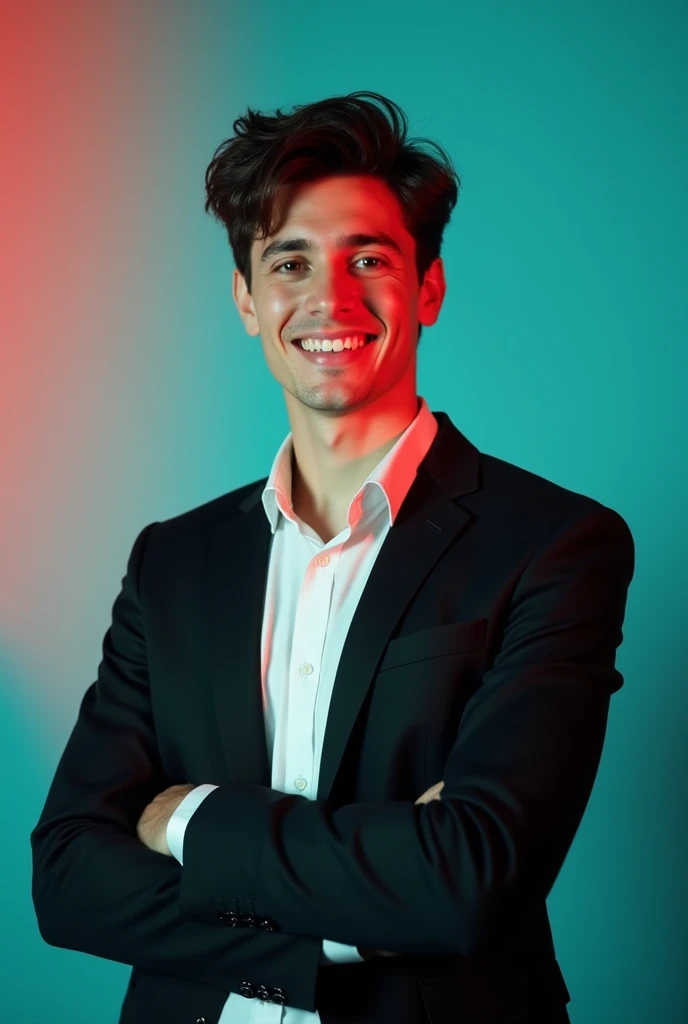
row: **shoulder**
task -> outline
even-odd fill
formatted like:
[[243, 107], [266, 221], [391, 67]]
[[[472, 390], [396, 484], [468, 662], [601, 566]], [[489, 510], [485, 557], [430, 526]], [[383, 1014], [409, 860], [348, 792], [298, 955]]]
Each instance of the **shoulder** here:
[[196, 560], [208, 548], [219, 526], [242, 514], [241, 505], [250, 494], [267, 482], [266, 477], [254, 481], [165, 519], [153, 522], [147, 525], [146, 561], [150, 564], [151, 558], [155, 562], [159, 559], [179, 565], [181, 561]]
[[631, 533], [628, 523], [617, 510], [590, 495], [492, 455], [481, 453], [481, 485], [478, 491], [468, 496], [467, 501], [481, 515], [501, 523], [507, 528], [522, 528], [541, 539], [562, 529], [582, 521], [601, 522], [629, 537]]

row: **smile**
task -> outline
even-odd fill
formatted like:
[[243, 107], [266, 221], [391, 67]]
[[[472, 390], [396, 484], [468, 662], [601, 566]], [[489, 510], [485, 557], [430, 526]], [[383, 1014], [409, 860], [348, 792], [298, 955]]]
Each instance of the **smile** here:
[[361, 335], [356, 335], [337, 339], [300, 339], [291, 343], [299, 350], [303, 357], [319, 366], [332, 368], [337, 366], [341, 366], [365, 357], [367, 350], [373, 347], [379, 336]]
[[356, 334], [333, 339], [326, 339], [308, 338], [298, 339], [293, 343], [308, 351], [327, 352], [340, 352], [344, 350], [356, 350], [374, 339], [378, 336], [363, 334]]

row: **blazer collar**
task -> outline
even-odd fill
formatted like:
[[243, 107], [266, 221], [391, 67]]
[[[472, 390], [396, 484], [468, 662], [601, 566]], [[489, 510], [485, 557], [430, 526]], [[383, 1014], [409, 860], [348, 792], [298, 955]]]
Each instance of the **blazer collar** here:
[[[399, 510], [394, 526], [389, 530], [371, 572], [349, 628], [337, 670], [323, 743], [317, 799], [328, 799], [359, 712], [391, 634], [429, 573], [469, 520], [471, 514], [454, 500], [479, 489], [479, 451], [455, 426], [445, 412], [434, 412], [439, 429]], [[265, 590], [272, 533], [261, 499], [265, 478], [235, 509], [235, 514], [217, 526], [210, 547], [203, 588], [209, 669], [229, 778], [231, 783], [271, 784], [262, 707], [260, 645]]]

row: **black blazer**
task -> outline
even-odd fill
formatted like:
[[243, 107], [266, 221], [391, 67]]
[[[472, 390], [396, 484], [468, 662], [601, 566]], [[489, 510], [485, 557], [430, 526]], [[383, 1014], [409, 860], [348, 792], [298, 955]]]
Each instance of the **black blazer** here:
[[[346, 638], [329, 711], [316, 800], [271, 790], [260, 691], [260, 632], [271, 532], [260, 498], [265, 478], [169, 520], [149, 524], [136, 537], [106, 635], [96, 681], [87, 690], [31, 840], [34, 866], [32, 892], [40, 933], [48, 943], [133, 965], [120, 1024], [215, 1024], [229, 991], [318, 1011], [324, 1024], [567, 1021], [568, 991], [557, 963], [545, 903], [584, 813], [600, 761], [611, 695], [624, 683], [615, 663], [634, 566], [634, 540], [624, 518], [601, 503], [477, 450], [443, 412], [435, 412], [440, 427], [374, 565]], [[146, 849], [135, 834], [144, 805], [169, 785], [217, 783], [186, 827], [184, 865]], [[322, 938], [403, 954], [344, 965], [320, 965]], [[415, 806], [419, 794], [443, 779], [442, 800]]]

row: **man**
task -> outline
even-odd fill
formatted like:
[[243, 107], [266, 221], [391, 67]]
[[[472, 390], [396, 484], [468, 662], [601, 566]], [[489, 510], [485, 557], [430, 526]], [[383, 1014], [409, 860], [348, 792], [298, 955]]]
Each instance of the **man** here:
[[580, 824], [599, 765], [611, 695], [624, 681], [614, 666], [634, 564], [633, 536], [621, 515], [597, 502], [477, 450], [443, 412], [432, 413], [416, 389], [416, 353], [420, 330], [437, 322], [446, 289], [439, 245], [459, 188], [448, 158], [425, 154], [409, 141], [399, 108], [377, 94], [355, 93], [268, 116], [249, 111], [207, 169], [208, 207], [226, 224], [234, 255], [233, 298], [249, 338], [259, 337], [269, 371], [282, 388], [291, 428], [266, 477], [165, 522], [149, 523], [136, 538], [104, 642], [98, 679], [87, 691], [32, 839], [36, 914], [45, 941], [133, 965], [120, 1023], [293, 1024], [568, 1021], [569, 994], [556, 960], [545, 902]]

